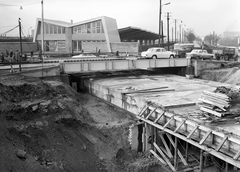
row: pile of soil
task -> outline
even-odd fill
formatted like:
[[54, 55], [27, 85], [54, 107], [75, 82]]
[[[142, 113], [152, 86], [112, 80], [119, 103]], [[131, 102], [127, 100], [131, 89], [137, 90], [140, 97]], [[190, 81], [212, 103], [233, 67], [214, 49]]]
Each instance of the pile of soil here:
[[129, 171], [153, 171], [160, 168], [156, 161], [146, 155], [140, 155], [136, 152], [131, 150], [131, 146], [128, 140], [129, 130], [129, 126], [136, 122], [136, 120], [133, 115], [121, 109], [88, 94], [78, 93], [69, 86], [61, 82], [55, 81], [44, 81], [34, 78], [22, 76], [11, 76], [1, 77], [0, 83], [0, 170], [4, 172], [39, 172], [46, 171], [57, 172], [61, 171], [76, 172], [101, 172], [114, 171], [118, 172]]
[[231, 84], [238, 85], [240, 85], [240, 65], [238, 62], [236, 65], [232, 64], [232, 67], [218, 69], [212, 70], [206, 70], [202, 71], [201, 75], [200, 76], [201, 79], [214, 81], [219, 82]]

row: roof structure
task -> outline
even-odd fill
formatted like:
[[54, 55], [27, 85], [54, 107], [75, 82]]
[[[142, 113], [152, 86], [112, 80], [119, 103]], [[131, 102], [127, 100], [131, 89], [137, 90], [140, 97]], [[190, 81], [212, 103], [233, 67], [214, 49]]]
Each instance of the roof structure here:
[[119, 32], [121, 40], [154, 40], [159, 39], [159, 34], [145, 30], [144, 30], [140, 28], [134, 27], [128, 26], [130, 27], [127, 27], [119, 29]]

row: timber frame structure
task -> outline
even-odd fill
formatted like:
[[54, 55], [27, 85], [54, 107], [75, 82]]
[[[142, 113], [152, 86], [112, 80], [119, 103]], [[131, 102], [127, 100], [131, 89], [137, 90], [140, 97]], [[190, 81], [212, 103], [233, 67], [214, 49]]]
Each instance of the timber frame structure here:
[[[137, 118], [145, 123], [145, 129], [151, 125], [154, 129], [151, 134], [154, 139], [152, 143], [154, 148], [149, 151], [164, 165], [168, 165], [172, 171], [184, 171], [192, 170], [195, 168], [199, 168], [199, 171], [202, 172], [204, 167], [204, 156], [210, 154], [224, 161], [225, 161], [225, 171], [228, 171], [229, 165], [230, 164], [234, 166], [234, 168], [240, 168], [240, 163], [239, 159], [240, 153], [240, 138], [230, 133], [225, 133], [212, 130], [212, 129], [197, 123], [191, 120], [161, 109], [161, 107], [157, 107], [146, 105], [140, 112], [137, 116]], [[198, 166], [192, 167], [188, 164], [188, 160], [189, 144], [193, 145], [200, 149], [200, 161]], [[185, 158], [179, 150], [178, 141], [180, 139], [186, 141], [186, 147]], [[158, 133], [165, 148], [157, 146], [156, 140]], [[179, 163], [179, 157], [183, 165], [181, 170], [178, 169]], [[171, 143], [168, 145], [163, 135], [167, 136], [168, 140]], [[174, 147], [174, 154], [171, 154], [170, 147]], [[175, 136], [175, 140], [173, 142], [172, 136]], [[143, 138], [143, 140], [147, 140], [147, 138]], [[156, 131], [159, 130], [160, 134]], [[173, 164], [170, 162], [173, 161]]]

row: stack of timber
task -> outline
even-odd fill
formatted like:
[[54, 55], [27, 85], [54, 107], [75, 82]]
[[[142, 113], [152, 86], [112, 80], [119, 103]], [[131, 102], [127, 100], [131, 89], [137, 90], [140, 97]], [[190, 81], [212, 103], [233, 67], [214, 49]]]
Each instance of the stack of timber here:
[[203, 91], [201, 95], [201, 98], [198, 99], [199, 101], [200, 110], [216, 116], [218, 117], [222, 117], [226, 114], [229, 112], [227, 112], [231, 105], [231, 99], [228, 95], [221, 93], [211, 92], [207, 91]]

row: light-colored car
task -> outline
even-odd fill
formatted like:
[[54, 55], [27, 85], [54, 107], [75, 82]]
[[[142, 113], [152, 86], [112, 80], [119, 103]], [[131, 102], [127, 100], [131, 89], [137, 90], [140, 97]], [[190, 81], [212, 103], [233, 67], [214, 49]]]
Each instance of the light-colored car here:
[[95, 54], [87, 53], [84, 53], [70, 57], [73, 58], [95, 58], [98, 56], [93, 55]]
[[147, 58], [173, 58], [175, 57], [175, 53], [170, 51], [168, 51], [164, 48], [158, 47], [152, 47], [154, 48], [149, 48], [148, 50], [141, 53], [141, 56]]
[[207, 59], [211, 60], [213, 59], [215, 55], [213, 54], [208, 53], [207, 50], [197, 49], [193, 49], [190, 53], [186, 53], [186, 58], [191, 59], [197, 59], [195, 60], [203, 59]]

